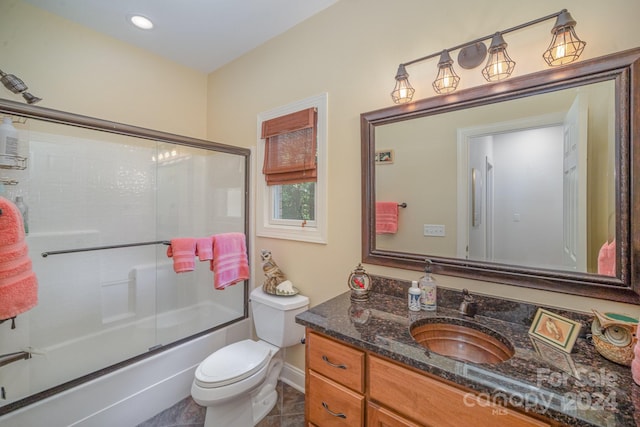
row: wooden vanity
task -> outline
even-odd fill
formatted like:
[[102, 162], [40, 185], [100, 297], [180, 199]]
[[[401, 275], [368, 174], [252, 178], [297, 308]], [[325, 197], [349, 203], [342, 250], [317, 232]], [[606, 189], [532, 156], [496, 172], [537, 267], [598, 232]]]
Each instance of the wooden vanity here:
[[533, 417], [510, 408], [493, 404], [472, 391], [419, 371], [346, 344], [308, 329], [306, 345], [306, 419], [309, 426], [323, 427], [328, 426], [374, 426], [381, 427], [420, 426], [457, 427], [461, 426], [516, 427], [561, 425], [539, 417]]
[[[634, 384], [628, 368], [611, 362], [600, 356], [590, 342], [583, 338], [577, 340], [572, 353], [541, 353], [528, 334], [530, 320], [522, 313], [535, 313], [535, 306], [483, 296], [477, 297], [482, 306], [495, 315], [466, 318], [445, 303], [438, 306], [437, 312], [412, 312], [407, 309], [406, 299], [374, 291], [366, 303], [353, 303], [347, 293], [339, 295], [296, 316], [296, 322], [306, 326], [306, 398], [305, 413], [308, 426], [436, 426], [488, 426], [492, 427], [532, 426], [606, 427], [640, 425], [640, 387]], [[451, 325], [467, 325], [474, 331], [484, 331], [479, 343], [494, 354], [493, 344], [497, 345], [501, 357], [495, 360], [462, 359], [462, 352], [452, 356], [450, 348], [430, 348], [424, 340], [425, 325], [434, 325], [435, 331], [430, 338], [447, 335]], [[438, 292], [448, 301], [455, 301], [459, 293], [442, 288]], [[507, 346], [486, 339], [493, 335]]]

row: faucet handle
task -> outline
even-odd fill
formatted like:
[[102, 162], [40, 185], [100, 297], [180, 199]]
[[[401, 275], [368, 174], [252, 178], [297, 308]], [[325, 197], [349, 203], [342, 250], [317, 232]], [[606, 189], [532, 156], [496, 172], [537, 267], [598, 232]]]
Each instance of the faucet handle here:
[[459, 312], [464, 315], [471, 317], [475, 316], [477, 309], [477, 304], [473, 296], [469, 292], [466, 288], [462, 290], [463, 294], [463, 300], [460, 305]]

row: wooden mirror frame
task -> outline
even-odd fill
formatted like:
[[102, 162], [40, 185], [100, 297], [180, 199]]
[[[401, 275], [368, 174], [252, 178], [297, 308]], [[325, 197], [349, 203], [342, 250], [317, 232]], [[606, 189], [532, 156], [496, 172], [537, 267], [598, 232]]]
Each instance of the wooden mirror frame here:
[[[435, 273], [524, 287], [636, 304], [640, 304], [640, 47], [558, 68], [550, 69], [496, 83], [468, 89], [448, 95], [429, 98], [361, 114], [362, 210], [362, 263], [421, 271], [424, 267], [426, 258], [432, 260]], [[615, 82], [616, 188], [616, 212], [617, 276], [611, 277], [593, 274], [534, 268], [463, 259], [376, 249], [375, 218], [375, 128], [381, 125], [525, 97], [598, 82], [611, 79]]]

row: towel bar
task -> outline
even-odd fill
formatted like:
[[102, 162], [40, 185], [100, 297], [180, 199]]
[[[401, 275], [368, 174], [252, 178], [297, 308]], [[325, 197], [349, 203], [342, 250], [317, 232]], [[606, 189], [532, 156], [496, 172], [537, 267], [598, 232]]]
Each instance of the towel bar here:
[[405, 202], [401, 203], [399, 203], [398, 206], [402, 208], [406, 208], [407, 207], [407, 203]]
[[147, 242], [133, 243], [114, 245], [102, 246], [97, 247], [79, 248], [66, 250], [62, 250], [42, 252], [41, 256], [44, 258], [50, 255], [54, 255], [71, 253], [102, 250], [130, 247], [152, 245], [161, 244], [166, 245], [170, 245], [170, 241], [166, 241], [151, 241]]

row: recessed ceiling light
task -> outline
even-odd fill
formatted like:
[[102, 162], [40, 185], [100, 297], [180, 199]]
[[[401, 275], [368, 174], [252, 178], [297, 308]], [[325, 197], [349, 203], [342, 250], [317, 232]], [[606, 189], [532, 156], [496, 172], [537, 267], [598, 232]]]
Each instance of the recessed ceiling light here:
[[137, 27], [141, 29], [147, 30], [152, 29], [154, 25], [153, 24], [149, 19], [143, 16], [139, 15], [132, 15], [130, 18], [131, 23]]

